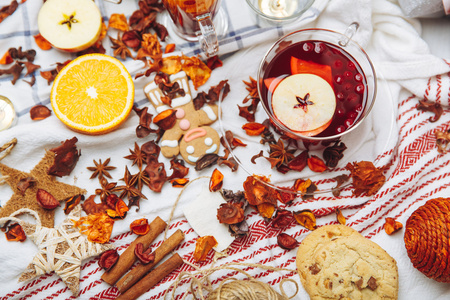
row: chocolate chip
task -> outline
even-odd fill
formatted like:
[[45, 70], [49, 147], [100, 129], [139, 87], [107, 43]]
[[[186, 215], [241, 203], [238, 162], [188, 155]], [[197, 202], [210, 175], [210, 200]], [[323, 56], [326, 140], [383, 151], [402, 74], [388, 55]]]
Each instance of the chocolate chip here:
[[360, 291], [362, 289], [363, 279], [364, 278], [360, 278], [359, 280], [355, 282], [355, 284]]
[[312, 275], [315, 275], [321, 271], [321, 270], [317, 264], [315, 262], [315, 264], [310, 266], [309, 269]]
[[369, 288], [373, 291], [378, 287], [376, 286], [378, 286], [375, 278], [371, 277], [370, 278], [367, 283]]

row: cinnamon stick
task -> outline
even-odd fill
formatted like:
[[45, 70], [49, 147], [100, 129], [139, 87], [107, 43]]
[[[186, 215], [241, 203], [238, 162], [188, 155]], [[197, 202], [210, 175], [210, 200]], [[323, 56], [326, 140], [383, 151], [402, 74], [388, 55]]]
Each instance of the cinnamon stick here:
[[117, 300], [131, 300], [136, 299], [149, 290], [183, 263], [183, 259], [176, 253], [168, 259], [149, 273], [134, 285], [133, 288], [129, 289], [124, 293], [115, 299]]
[[137, 237], [129, 246], [120, 256], [119, 259], [113, 268], [103, 274], [101, 278], [102, 280], [112, 286], [127, 272], [128, 272], [137, 259], [134, 249], [138, 243], [142, 243], [146, 249], [165, 228], [168, 225], [159, 217], [157, 217], [149, 224], [150, 228], [149, 232], [145, 235]]
[[118, 281], [116, 285], [120, 292], [123, 293], [131, 287], [144, 276], [159, 262], [169, 253], [175, 249], [184, 239], [184, 233], [179, 229], [178, 229], [154, 251], [155, 257], [154, 262], [147, 264], [139, 264]]

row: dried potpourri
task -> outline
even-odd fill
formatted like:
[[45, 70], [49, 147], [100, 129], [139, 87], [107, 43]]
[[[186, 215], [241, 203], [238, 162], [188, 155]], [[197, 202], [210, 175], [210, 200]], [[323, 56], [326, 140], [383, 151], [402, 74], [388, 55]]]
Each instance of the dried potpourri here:
[[391, 235], [396, 232], [402, 229], [403, 227], [402, 223], [401, 223], [397, 221], [394, 218], [388, 217], [386, 219], [385, 217], [385, 222], [384, 226], [385, 232], [389, 235]]
[[104, 252], [100, 255], [98, 263], [101, 268], [108, 272], [117, 262], [119, 258], [119, 255], [116, 249], [111, 249]]
[[177, 119], [176, 116], [176, 110], [174, 109], [167, 109], [156, 116], [154, 117], [153, 122], [155, 124], [159, 127], [164, 130], [168, 130], [172, 128], [175, 124]]
[[226, 203], [222, 203], [218, 209], [217, 212], [217, 219], [218, 219], [220, 223], [231, 225], [232, 224], [236, 224], [241, 222], [244, 220], [245, 216], [242, 202], [237, 203], [235, 202], [228, 202]]
[[48, 117], [51, 115], [51, 110], [47, 107], [43, 105], [34, 105], [30, 110], [30, 116], [33, 121], [46, 119]]
[[338, 208], [335, 209], [337, 220], [340, 223], [338, 224], [345, 225], [346, 223], [346, 219], [343, 215], [340, 209]]
[[327, 147], [323, 152], [323, 157], [325, 161], [326, 166], [330, 168], [335, 168], [340, 160], [344, 157], [343, 152], [347, 149], [346, 145], [342, 142], [338, 141], [336, 141], [334, 145]]
[[78, 221], [73, 220], [74, 226], [79, 229], [80, 233], [87, 235], [88, 240], [92, 242], [101, 243], [105, 243], [109, 241], [114, 224], [114, 220], [104, 213], [99, 213], [95, 214], [91, 214], [87, 216], [81, 217]]
[[298, 179], [294, 182], [293, 189], [296, 191], [300, 192], [302, 195], [302, 199], [304, 200], [313, 198], [313, 194], [317, 189], [317, 187], [314, 182], [313, 182], [309, 179], [303, 180], [305, 179]]
[[[226, 148], [228, 148], [228, 144], [231, 149], [232, 150], [236, 148], [237, 147], [244, 147], [248, 146], [239, 139], [235, 137], [234, 136], [233, 132], [229, 130], [228, 129], [225, 133], [225, 136], [222, 136], [221, 139], [221, 144]], [[224, 142], [226, 141], [227, 143]]]
[[45, 209], [50, 210], [52, 210], [61, 205], [58, 202], [55, 197], [48, 192], [42, 189], [38, 189], [36, 193], [36, 199], [39, 205]]
[[26, 236], [25, 233], [19, 223], [12, 223], [10, 221], [6, 222], [4, 226], [0, 228], [2, 230], [1, 231], [5, 232], [6, 239], [9, 241], [15, 241], [22, 242], [26, 240]]
[[209, 185], [209, 189], [211, 192], [215, 192], [221, 189], [223, 184], [224, 175], [216, 168], [213, 172], [210, 179]]
[[436, 144], [438, 148], [438, 152], [442, 154], [446, 154], [447, 152], [447, 146], [449, 145], [450, 141], [450, 130], [444, 131], [439, 131], [439, 130], [435, 132], [436, 142]]
[[430, 112], [434, 113], [434, 116], [429, 118], [429, 122], [434, 122], [438, 121], [443, 113], [443, 110], [442, 105], [436, 102], [431, 102], [424, 99], [420, 99], [418, 104], [417, 107], [418, 110]]
[[82, 206], [83, 211], [85, 211], [85, 213], [89, 215], [91, 214], [106, 213], [106, 209], [112, 208], [105, 203], [101, 202], [102, 203], [96, 203], [95, 200], [96, 195], [91, 195], [81, 204]]
[[277, 202], [279, 195], [275, 189], [262, 182], [269, 182], [268, 178], [261, 176], [248, 176], [246, 180], [243, 185], [245, 197], [249, 204], [257, 207], [258, 211], [263, 217], [270, 218], [275, 210], [277, 206]]
[[217, 154], [213, 153], [208, 153], [210, 154], [206, 154], [199, 158], [196, 163], [195, 168], [196, 171], [200, 171], [207, 168], [212, 166], [216, 164], [218, 160], [219, 156]]
[[12, 75], [13, 77], [12, 81], [10, 82], [14, 85], [19, 78], [22, 71], [24, 67], [19, 63], [15, 61], [14, 65], [7, 69], [0, 69], [0, 76], [3, 75]]
[[186, 186], [186, 185], [189, 181], [189, 179], [187, 178], [177, 178], [179, 179], [174, 179], [170, 180], [170, 183], [173, 185], [171, 186], [177, 188], [181, 188], [185, 186]]
[[90, 178], [91, 179], [98, 177], [100, 179], [104, 178], [102, 177], [112, 178], [109, 172], [110, 171], [116, 169], [116, 167], [112, 166], [108, 166], [109, 162], [110, 162], [110, 158], [107, 158], [103, 163], [101, 159], [100, 158], [98, 164], [96, 160], [93, 160], [95, 166], [93, 167], [87, 167], [88, 170], [93, 172]]
[[280, 247], [284, 249], [289, 250], [295, 249], [298, 245], [299, 244], [297, 240], [293, 237], [285, 233], [280, 233], [277, 237], [277, 242]]
[[15, 0], [14, 0], [8, 5], [4, 6], [1, 8], [0, 9], [0, 23], [6, 18], [11, 15], [15, 12], [18, 6], [18, 2]]
[[158, 158], [157, 158], [153, 156], [148, 156], [147, 159], [147, 165], [144, 171], [148, 174], [149, 178], [149, 182], [148, 186], [152, 191], [157, 192], [161, 192], [163, 186], [167, 179], [164, 163], [158, 161]]
[[193, 255], [194, 260], [197, 262], [204, 261], [206, 258], [210, 250], [218, 244], [216, 240], [213, 236], [205, 236], [203, 237], [199, 237], [196, 242], [196, 246]]
[[127, 31], [129, 28], [126, 17], [124, 14], [113, 13], [109, 18], [108, 25], [109, 28], [114, 28], [120, 31]]
[[336, 187], [333, 188], [332, 193], [335, 197], [339, 197], [341, 192], [342, 188], [341, 186], [351, 178], [348, 175], [344, 174], [340, 175], [339, 175], [333, 178], [331, 178], [337, 182], [337, 183]]
[[130, 224], [130, 231], [138, 235], [144, 235], [148, 233], [150, 229], [150, 227], [146, 218], [143, 218], [135, 220]]
[[295, 220], [292, 212], [284, 209], [278, 209], [274, 218], [272, 218], [271, 222], [271, 226], [274, 228], [279, 229], [283, 229], [290, 225], [294, 220]]
[[254, 122], [255, 120], [255, 114], [260, 100], [257, 89], [257, 84], [256, 80], [251, 77], [250, 76], [249, 81], [250, 82], [243, 81], [246, 86], [246, 90], [250, 93], [244, 98], [243, 103], [244, 104], [250, 101], [251, 101], [249, 105], [245, 106], [239, 106], [238, 104], [239, 112], [239, 116], [243, 117], [244, 118], [249, 122]]
[[374, 195], [383, 185], [386, 179], [383, 173], [382, 168], [378, 168], [374, 166], [372, 162], [366, 161], [360, 161], [362, 162], [348, 163], [345, 168], [350, 171], [354, 189], [352, 193], [356, 196], [359, 196], [364, 193], [368, 196]]
[[55, 68], [51, 70], [47, 71], [40, 71], [40, 73], [41, 77], [47, 80], [48, 85], [50, 85], [54, 80], [63, 67], [67, 65], [71, 60], [68, 60], [62, 63], [57, 62]]
[[106, 201], [107, 197], [113, 193], [114, 193], [115, 190], [114, 190], [117, 184], [116, 182], [107, 182], [109, 181], [105, 178], [103, 177], [99, 180], [100, 182], [101, 188], [95, 190], [95, 193], [100, 196], [101, 201], [104, 202]]
[[184, 161], [180, 159], [178, 159], [174, 157], [170, 162], [170, 169], [174, 171], [172, 173], [168, 178], [168, 180], [179, 179], [184, 179], [184, 178], [189, 172], [189, 168], [185, 166]]
[[65, 202], [64, 212], [66, 215], [70, 213], [83, 199], [84, 201], [84, 195], [75, 195], [64, 200]]
[[208, 80], [211, 75], [211, 71], [206, 64], [201, 61], [198, 57], [188, 57], [183, 55], [182, 58], [183, 62], [182, 66], [182, 70], [185, 71], [188, 76], [191, 80], [196, 90], [201, 86]]
[[31, 177], [21, 178], [17, 185], [17, 189], [20, 191], [22, 195], [25, 195], [26, 190], [29, 188], [34, 186], [36, 182], [35, 178]]
[[147, 264], [152, 263], [155, 259], [155, 255], [150, 247], [144, 250], [144, 245], [141, 243], [137, 243], [134, 252], [136, 256], [142, 264]]
[[115, 204], [115, 205], [114, 209], [107, 209], [106, 211], [107, 215], [113, 219], [121, 219], [125, 218], [127, 213], [129, 210], [128, 206], [125, 203], [121, 198], [118, 198]]
[[307, 210], [298, 211], [293, 213], [293, 215], [298, 224], [310, 230], [313, 230], [317, 228], [316, 224], [316, 220], [315, 216], [311, 210]]
[[53, 165], [49, 169], [47, 173], [50, 175], [61, 177], [70, 174], [75, 167], [81, 154], [81, 151], [78, 151], [76, 145], [75, 145], [78, 140], [75, 136], [72, 139], [64, 141], [61, 145], [49, 150], [55, 153], [55, 160]]
[[247, 135], [254, 136], [256, 136], [261, 135], [266, 128], [266, 126], [260, 123], [254, 122], [249, 122], [251, 123], [247, 123], [242, 126], [242, 129], [244, 129]]
[[10, 52], [8, 51], [6, 51], [0, 60], [0, 64], [3, 65], [9, 64], [13, 62], [14, 60], [11, 56]]
[[45, 51], [53, 48], [51, 44], [39, 33], [39, 34], [33, 36], [36, 43], [40, 49]]
[[308, 167], [313, 171], [315, 172], [319, 172], [320, 173], [325, 171], [328, 169], [325, 163], [322, 159], [315, 155], [311, 155], [307, 160]]

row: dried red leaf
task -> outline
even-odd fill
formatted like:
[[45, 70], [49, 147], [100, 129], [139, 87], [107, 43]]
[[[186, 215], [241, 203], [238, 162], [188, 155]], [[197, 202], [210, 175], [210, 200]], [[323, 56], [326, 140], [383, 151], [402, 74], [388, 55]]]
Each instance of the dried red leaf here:
[[303, 170], [308, 164], [309, 152], [306, 150], [304, 150], [287, 164], [288, 168], [292, 170], [299, 171], [299, 172]]
[[228, 202], [226, 203], [222, 203], [218, 209], [217, 212], [217, 219], [218, 219], [220, 223], [231, 224], [235, 224], [239, 223], [243, 221], [245, 216], [244, 214], [244, 210], [242, 207], [242, 203]]
[[281, 190], [278, 191], [279, 195], [279, 201], [285, 204], [287, 204], [294, 200], [296, 197], [297, 199], [297, 194], [293, 188], [289, 188], [285, 187]]
[[383, 173], [382, 168], [376, 168], [372, 162], [366, 161], [360, 161], [362, 162], [348, 163], [345, 168], [351, 172], [352, 181], [354, 189], [353, 193], [355, 196], [359, 196], [364, 193], [368, 196], [374, 195], [383, 185], [386, 179]]
[[25, 195], [26, 190], [31, 187], [35, 185], [36, 181], [33, 177], [28, 177], [20, 179], [17, 185], [17, 189], [21, 192], [22, 195]]
[[79, 140], [74, 136], [72, 139], [62, 142], [60, 146], [51, 149], [49, 150], [55, 153], [54, 164], [50, 167], [47, 173], [50, 175], [61, 177], [70, 174], [75, 167], [81, 154], [81, 152], [77, 150], [76, 143]]
[[261, 135], [266, 128], [263, 124], [255, 122], [249, 122], [251, 123], [247, 123], [242, 126], [242, 130], [243, 128], [247, 134], [248, 135], [252, 136], [256, 136]]
[[213, 172], [210, 179], [209, 185], [209, 189], [211, 192], [215, 192], [221, 189], [223, 184], [223, 179], [224, 177], [222, 173], [216, 168]]
[[210, 250], [218, 244], [216, 240], [213, 236], [205, 236], [203, 237], [199, 237], [196, 242], [196, 246], [193, 255], [194, 260], [198, 262], [203, 261], [205, 260]]
[[276, 213], [275, 217], [272, 219], [271, 224], [272, 227], [278, 229], [283, 229], [287, 227], [289, 225], [295, 220], [292, 212], [284, 209], [278, 209]]
[[36, 194], [36, 198], [39, 205], [45, 209], [50, 210], [52, 210], [59, 206], [60, 206], [60, 204], [53, 195], [52, 195], [48, 192], [42, 189], [38, 189]]
[[35, 121], [38, 120], [42, 120], [50, 116], [51, 114], [51, 110], [47, 107], [43, 105], [34, 105], [30, 110], [30, 115], [31, 119]]
[[66, 215], [70, 213], [83, 199], [84, 201], [84, 195], [75, 195], [64, 200], [65, 202], [65, 204], [64, 211]]
[[277, 237], [277, 242], [280, 247], [284, 249], [289, 250], [295, 249], [298, 245], [298, 241], [293, 237], [285, 233], [280, 233]]
[[165, 168], [163, 163], [158, 162], [157, 158], [151, 155], [147, 157], [147, 165], [145, 169], [145, 171], [148, 175], [149, 179], [149, 183], [148, 185], [151, 190], [155, 192], [161, 192], [163, 186], [167, 179]]
[[207, 60], [206, 65], [212, 70], [217, 69], [215, 68], [221, 67], [223, 66], [223, 62], [221, 61], [217, 55], [216, 56], [210, 57]]
[[138, 258], [141, 263], [145, 265], [146, 264], [152, 263], [155, 259], [155, 254], [153, 253], [151, 248], [149, 246], [144, 252], [144, 245], [141, 243], [137, 243], [134, 252], [135, 256]]
[[136, 50], [140, 47], [142, 39], [140, 33], [135, 30], [130, 30], [132, 31], [127, 31], [124, 33], [123, 34], [121, 39], [124, 44], [128, 47], [132, 49]]
[[142, 218], [140, 219], [134, 220], [130, 225], [130, 230], [135, 234], [140, 235], [144, 235], [148, 233], [150, 229], [150, 227], [146, 218]]
[[102, 253], [100, 256], [98, 263], [99, 266], [108, 272], [117, 262], [119, 258], [119, 255], [116, 249], [111, 249]]
[[98, 204], [94, 202], [96, 195], [90, 195], [82, 204], [82, 208], [85, 212], [85, 213], [89, 215], [91, 214], [106, 213], [106, 210], [110, 208], [109, 207], [106, 203], [100, 203]]
[[324, 161], [320, 158], [314, 155], [313, 155], [307, 159], [307, 162], [308, 166], [312, 171], [321, 173], [327, 170], [327, 167]]
[[387, 217], [386, 219], [385, 217], [385, 222], [384, 226], [385, 232], [389, 235], [391, 235], [403, 228], [403, 224], [397, 221], [393, 218]]
[[19, 223], [7, 223], [9, 224], [5, 225], [6, 229], [5, 231], [6, 239], [9, 241], [15, 241], [22, 242], [26, 240], [26, 236], [25, 233]]

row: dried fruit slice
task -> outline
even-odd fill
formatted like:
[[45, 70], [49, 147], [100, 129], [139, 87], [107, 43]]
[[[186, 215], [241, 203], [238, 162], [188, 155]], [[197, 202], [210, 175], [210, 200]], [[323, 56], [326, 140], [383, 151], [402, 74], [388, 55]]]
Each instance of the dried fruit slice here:
[[313, 136], [318, 134], [327, 128], [331, 122], [336, 108], [336, 98], [332, 87], [323, 79], [317, 75], [309, 74], [296, 74], [286, 78], [279, 83], [273, 94], [272, 101], [272, 106], [275, 117], [288, 128], [305, 136]]
[[76, 131], [88, 134], [103, 134], [113, 130], [125, 121], [132, 109], [134, 98], [134, 85], [131, 76], [123, 64], [115, 58], [101, 54], [87, 54], [77, 58], [64, 67], [57, 76], [53, 84], [50, 97], [54, 113], [65, 125]]
[[327, 81], [331, 86], [332, 83], [332, 71], [330, 66], [326, 65], [322, 65], [314, 62], [301, 60], [295, 57], [291, 57], [291, 73], [294, 74], [302, 74], [300, 73], [312, 74], [316, 75], [322, 78]]

